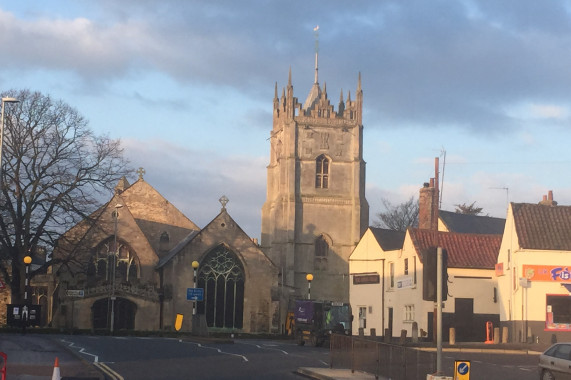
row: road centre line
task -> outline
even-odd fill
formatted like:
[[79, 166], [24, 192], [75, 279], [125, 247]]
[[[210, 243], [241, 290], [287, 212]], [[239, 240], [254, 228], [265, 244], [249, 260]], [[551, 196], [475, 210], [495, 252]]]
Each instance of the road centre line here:
[[279, 351], [286, 355], [288, 355], [290, 354], [286, 351], [281, 349], [268, 346], [264, 346], [257, 344], [242, 342], [234, 342], [240, 344], [241, 344], [254, 346], [260, 349], [274, 350]]
[[78, 352], [84, 354], [84, 355], [88, 355], [93, 357], [93, 362], [96, 363], [98, 362], [98, 356], [90, 353], [84, 350], [86, 349], [82, 348], [84, 347], [76, 346], [74, 342], [70, 342], [63, 339], [60, 339], [61, 342], [67, 343], [70, 348], [78, 349]]
[[239, 357], [243, 359], [243, 361], [247, 362], [249, 361], [246, 356], [232, 353], [226, 352], [223, 351], [217, 348], [205, 346], [199, 343], [183, 341], [181, 338], [179, 341], [181, 343], [186, 343], [193, 344], [199, 347], [200, 348], [215, 350], [219, 353], [227, 355]]

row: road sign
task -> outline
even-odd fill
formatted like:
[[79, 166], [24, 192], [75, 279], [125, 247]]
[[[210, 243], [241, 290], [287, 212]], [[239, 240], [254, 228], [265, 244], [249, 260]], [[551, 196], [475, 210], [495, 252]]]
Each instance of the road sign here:
[[454, 380], [469, 380], [470, 374], [470, 361], [468, 360], [455, 360], [455, 365]]
[[203, 301], [204, 297], [204, 289], [202, 288], [187, 288], [187, 300], [196, 301]]
[[84, 290], [68, 289], [66, 291], [66, 296], [69, 297], [84, 297]]

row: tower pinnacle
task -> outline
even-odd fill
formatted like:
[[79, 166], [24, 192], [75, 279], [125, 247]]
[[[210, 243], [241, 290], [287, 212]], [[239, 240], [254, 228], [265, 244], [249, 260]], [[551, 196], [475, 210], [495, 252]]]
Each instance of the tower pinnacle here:
[[319, 39], [318, 41], [319, 34], [319, 27], [318, 25], [314, 28], [315, 40], [315, 78], [314, 83], [317, 84], [318, 82], [318, 60], [319, 44]]

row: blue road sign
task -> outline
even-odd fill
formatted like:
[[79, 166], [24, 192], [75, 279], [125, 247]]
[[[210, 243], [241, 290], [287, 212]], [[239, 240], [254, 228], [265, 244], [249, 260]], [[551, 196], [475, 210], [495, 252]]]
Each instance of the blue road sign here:
[[187, 288], [187, 300], [194, 301], [203, 301], [204, 297], [204, 289], [202, 288]]
[[469, 380], [470, 374], [470, 364], [471, 364], [469, 360], [455, 360], [455, 370], [454, 379], [457, 380]]

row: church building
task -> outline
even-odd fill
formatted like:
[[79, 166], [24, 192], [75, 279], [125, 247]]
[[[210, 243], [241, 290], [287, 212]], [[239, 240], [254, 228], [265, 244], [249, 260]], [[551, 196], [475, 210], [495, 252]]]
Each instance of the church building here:
[[309, 287], [307, 275], [312, 274], [311, 298], [349, 302], [349, 256], [368, 226], [369, 216], [369, 207], [365, 197], [365, 163], [363, 159], [363, 130], [362, 119], [363, 97], [360, 74], [354, 101], [348, 93], [345, 101], [342, 90], [337, 109], [330, 103], [325, 83], [322, 88], [318, 81], [318, 56], [316, 51], [315, 62], [315, 79], [308, 96], [302, 105], [294, 95], [290, 68], [287, 86], [279, 97], [276, 83], [273, 105], [273, 127], [270, 134], [271, 148], [270, 162], [267, 168], [267, 198], [262, 210], [262, 224], [261, 247], [278, 268], [280, 275], [281, 321], [296, 298], [307, 298]]
[[[207, 226], [201, 229], [144, 180], [140, 169], [138, 181], [130, 185], [125, 178], [120, 180], [111, 199], [97, 211], [61, 236], [53, 258], [62, 262], [53, 269], [55, 288], [52, 309], [52, 326], [60, 328], [110, 331], [123, 330], [172, 330], [200, 332], [215, 331], [269, 333], [276, 307], [272, 302], [272, 292], [276, 293], [278, 273], [277, 269], [259, 247], [240, 227], [227, 212], [226, 206], [228, 198], [220, 197], [221, 211]], [[195, 289], [202, 289], [202, 299], [195, 299]]]

